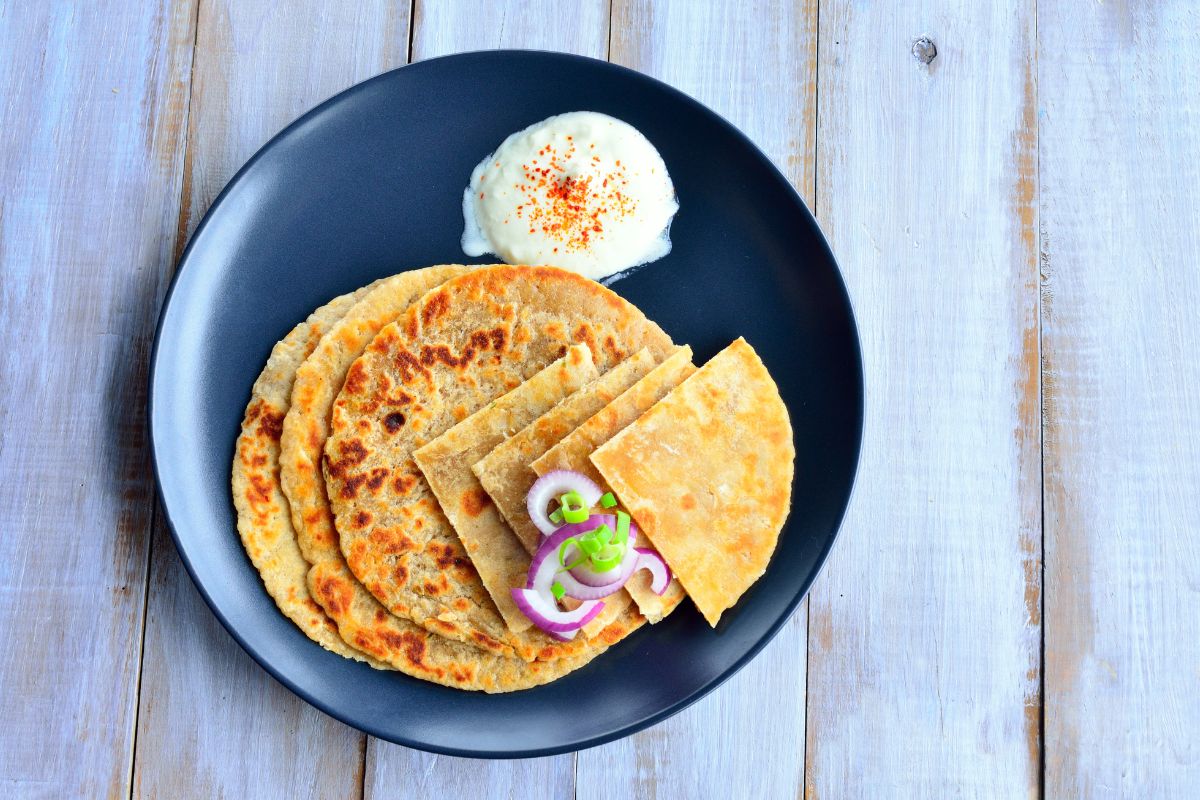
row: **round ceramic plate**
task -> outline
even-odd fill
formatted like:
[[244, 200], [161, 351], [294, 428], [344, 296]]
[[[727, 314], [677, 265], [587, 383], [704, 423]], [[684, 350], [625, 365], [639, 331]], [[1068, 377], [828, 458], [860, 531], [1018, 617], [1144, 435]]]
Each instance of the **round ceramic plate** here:
[[[355, 86], [306, 114], [263, 147], [224, 189], [198, 228], [182, 259], [161, 317], [150, 376], [151, 434], [160, 494], [180, 555], [206, 601], [239, 643], [271, 674], [316, 707], [366, 732], [403, 745], [457, 756], [520, 757], [572, 751], [628, 735], [679, 711], [724, 681], [752, 658], [787, 620], [813, 581], [833, 542], [850, 495], [860, 445], [863, 398], [861, 359], [852, 312], [835, 262], [811, 215], [789, 183], [746, 137], [706, 107], [658, 81], [604, 62], [559, 54], [505, 51], [451, 56], [401, 68]], [[633, 124], [659, 149], [674, 180], [681, 206], [672, 228], [673, 252], [611, 285], [680, 342], [692, 345], [699, 365], [741, 334], [756, 348], [777, 381], [794, 425], [797, 456], [792, 510], [767, 572], [711, 630], [688, 601], [663, 623], [641, 629], [582, 669], [546, 686], [504, 695], [463, 692], [372, 668], [323, 651], [278, 612], [239, 543], [229, 487], [233, 448], [249, 392], [273, 345], [318, 305], [383, 276], [431, 264], [463, 262], [461, 197], [474, 165], [509, 134], [548, 116], [574, 110], [602, 111]]]

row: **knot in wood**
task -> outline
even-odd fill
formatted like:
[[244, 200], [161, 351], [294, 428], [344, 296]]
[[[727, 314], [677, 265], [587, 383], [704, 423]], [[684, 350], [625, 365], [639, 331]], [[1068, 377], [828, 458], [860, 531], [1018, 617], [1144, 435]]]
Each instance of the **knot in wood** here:
[[928, 36], [922, 36], [914, 41], [912, 45], [911, 51], [914, 57], [920, 62], [925, 65], [929, 65], [937, 56], [937, 49], [935, 44]]

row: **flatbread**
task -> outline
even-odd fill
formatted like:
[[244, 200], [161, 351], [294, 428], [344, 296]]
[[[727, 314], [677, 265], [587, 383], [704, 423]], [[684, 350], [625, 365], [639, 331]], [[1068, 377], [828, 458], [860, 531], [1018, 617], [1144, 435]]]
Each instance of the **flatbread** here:
[[[692, 353], [691, 348], [684, 345], [608, 405], [530, 465], [539, 476], [557, 469], [571, 469], [586, 475], [606, 489], [610, 486], [589, 459], [593, 452], [629, 425], [678, 385], [697, 370], [691, 363]], [[625, 586], [640, 610], [652, 623], [659, 621], [672, 611], [684, 598], [684, 590], [674, 579], [661, 597], [650, 589], [650, 576], [640, 570], [632, 576]], [[618, 500], [624, 505], [626, 499], [617, 491]], [[647, 547], [649, 542], [639, 541], [638, 546]]]
[[382, 328], [396, 319], [415, 301], [431, 289], [472, 268], [460, 265], [442, 265], [401, 273], [379, 281], [333, 325], [297, 371], [291, 397], [291, 406], [284, 420], [280, 442], [281, 481], [291, 508], [292, 519], [302, 555], [311, 564], [342, 558], [336, 544], [337, 536], [320, 469], [320, 460], [329, 431], [329, 419], [333, 403], [350, 366]]
[[351, 368], [334, 407], [323, 467], [342, 551], [354, 575], [394, 614], [411, 619], [434, 632], [494, 650], [513, 649], [523, 658], [550, 660], [588, 648], [588, 641], [556, 642], [537, 629], [519, 633], [509, 631], [412, 457], [413, 451], [563, 355], [572, 343], [587, 343], [598, 369], [604, 371], [643, 346], [661, 358], [671, 346], [669, 337], [630, 304], [595, 282], [556, 268], [495, 266], [471, 271], [428, 293], [397, 321], [385, 327]]
[[308, 566], [298, 548], [287, 501], [280, 487], [280, 435], [298, 365], [311, 353], [328, 327], [340, 319], [370, 287], [336, 298], [314, 312], [275, 345], [260, 376], [255, 381], [236, 445], [232, 473], [232, 489], [239, 535], [268, 592], [282, 612], [322, 647], [348, 658], [367, 661], [378, 668], [383, 666], [341, 640], [335, 625], [312, 598], [305, 582]]
[[566, 354], [511, 391], [493, 401], [415, 452], [414, 458], [458, 536], [497, 608], [510, 630], [518, 632], [529, 629], [533, 623], [514, 603], [510, 590], [524, 586], [531, 560], [520, 541], [505, 522], [471, 469], [471, 465], [507, 438], [546, 412], [598, 375], [586, 345], [574, 345]]
[[[246, 524], [256, 525], [263, 513], [271, 528], [256, 534], [252, 529], [242, 535], [256, 563], [269, 553], [274, 553], [263, 573], [267, 586], [282, 585], [285, 591], [271, 594], [283, 597], [304, 615], [298, 618], [281, 608], [322, 645], [349, 657], [357, 657], [378, 668], [396, 668], [412, 676], [461, 689], [503, 693], [543, 684], [578, 668], [645, 622], [632, 612], [613, 622], [584, 652], [549, 663], [500, 656], [445, 639], [389, 613], [351, 576], [334, 541], [326, 537], [317, 553], [327, 558], [311, 570], [300, 554], [295, 533], [287, 524], [287, 503], [283, 499], [277, 471], [269, 465], [274, 439], [283, 419], [284, 440], [293, 414], [313, 415], [319, 453], [329, 409], [347, 368], [382, 323], [373, 321], [393, 307], [405, 308], [414, 295], [467, 268], [448, 267], [420, 270], [385, 279], [355, 294], [362, 299], [334, 323], [349, 303], [319, 310], [278, 346], [257, 385], [244, 428], [251, 433], [239, 441], [238, 460], [234, 466], [235, 503], [239, 505], [239, 530], [243, 527], [242, 504], [247, 506]], [[308, 622], [324, 611], [313, 604], [309, 589], [331, 616], [322, 626]], [[288, 391], [305, 396], [304, 404], [287, 407]], [[317, 481], [298, 484], [326, 495], [318, 472]], [[295, 364], [313, 351], [301, 367], [293, 388]], [[306, 424], [293, 423], [292, 432], [313, 430]], [[338, 632], [359, 647], [356, 651], [338, 636]], [[329, 335], [316, 342], [325, 327]], [[320, 398], [327, 398], [322, 412]], [[308, 597], [307, 603], [294, 599]]]
[[[643, 349], [576, 392], [513, 436], [493, 449], [487, 456], [473, 465], [472, 470], [529, 555], [534, 554], [543, 536], [530, 519], [526, 507], [526, 497], [537, 476], [528, 465], [643, 376], [654, 366], [655, 360], [648, 350]], [[596, 636], [626, 609], [633, 600], [624, 589], [605, 599], [604, 610], [582, 629], [586, 637]]]
[[795, 453], [787, 410], [769, 373], [751, 346], [740, 337], [623, 431], [593, 453], [590, 460], [612, 486], [648, 538], [653, 542], [710, 624], [715, 627], [721, 616], [765, 572], [790, 506]]

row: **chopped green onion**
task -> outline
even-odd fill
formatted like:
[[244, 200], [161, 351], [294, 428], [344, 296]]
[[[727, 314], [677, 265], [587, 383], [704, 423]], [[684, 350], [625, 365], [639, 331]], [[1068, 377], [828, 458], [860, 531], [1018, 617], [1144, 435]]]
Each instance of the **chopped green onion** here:
[[594, 556], [604, 545], [594, 536], [590, 535], [586, 535], [579, 540], [579, 548], [589, 557]]
[[603, 523], [591, 532], [591, 533], [601, 545], [606, 546], [611, 543], [613, 535], [613, 530]]
[[607, 572], [616, 568], [621, 562], [625, 554], [625, 548], [615, 545], [610, 544], [604, 546], [599, 552], [591, 557], [592, 568], [597, 572]]
[[561, 582], [555, 581], [551, 587], [552, 594], [556, 600], [561, 600], [565, 594], [565, 588]]
[[582, 496], [577, 491], [571, 490], [560, 497], [562, 517], [567, 523], [574, 524], [585, 522], [591, 515]]
[[601, 496], [599, 503], [604, 508], [612, 508], [616, 506], [617, 502], [612, 492], [607, 492]]
[[556, 509], [549, 514], [549, 519], [556, 524], [560, 524], [564, 521], [563, 516], [561, 509]]
[[627, 543], [629, 537], [630, 521], [630, 515], [622, 511], [618, 511], [616, 515], [617, 521], [616, 532], [616, 536], [615, 540], [617, 544], [623, 545]]
[[[589, 557], [583, 550], [582, 542], [576, 537], [570, 537], [560, 545], [558, 553], [558, 560], [561, 567], [566, 570], [573, 569], [588, 561]], [[580, 557], [570, 564], [566, 564], [566, 552], [568, 547], [574, 543], [581, 551]]]

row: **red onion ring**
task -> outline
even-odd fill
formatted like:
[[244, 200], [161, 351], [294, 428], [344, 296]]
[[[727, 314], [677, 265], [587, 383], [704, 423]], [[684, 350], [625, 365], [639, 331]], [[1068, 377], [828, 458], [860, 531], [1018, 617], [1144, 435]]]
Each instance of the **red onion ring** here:
[[531, 487], [527, 495], [527, 510], [533, 523], [543, 535], [548, 536], [560, 528], [549, 518], [547, 509], [551, 501], [570, 491], [576, 491], [581, 495], [586, 506], [590, 508], [598, 503], [602, 495], [600, 488], [582, 473], [566, 470], [555, 470], [539, 478]]

